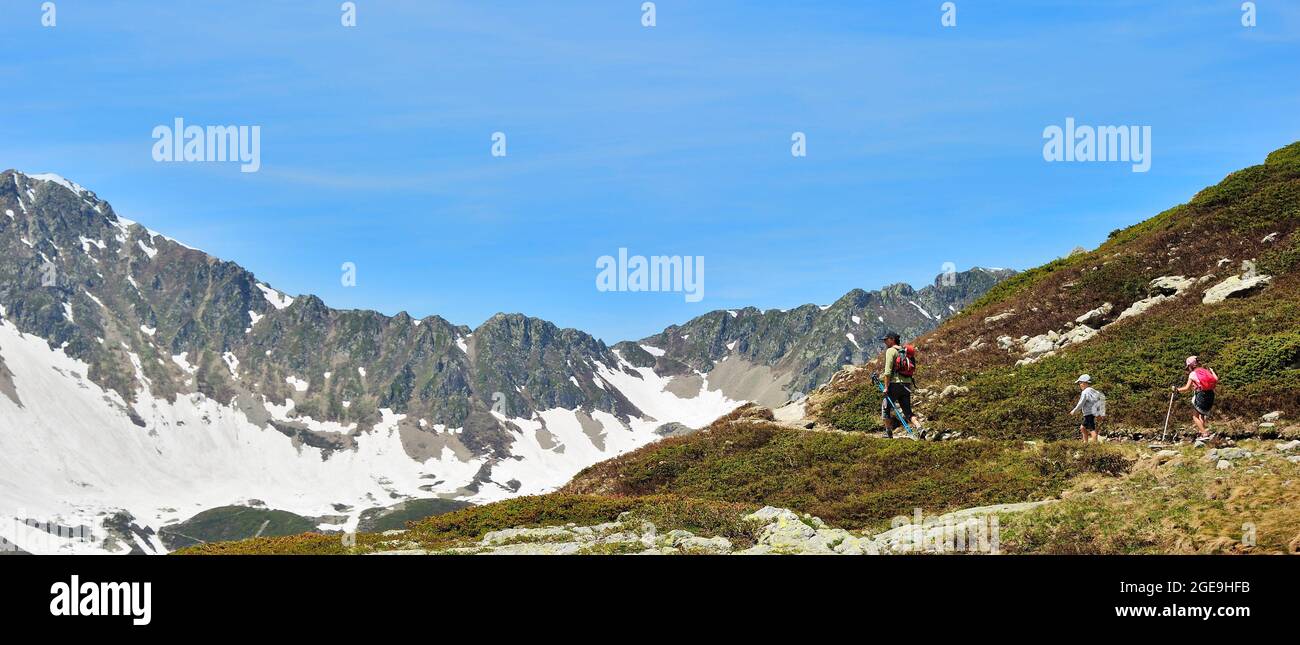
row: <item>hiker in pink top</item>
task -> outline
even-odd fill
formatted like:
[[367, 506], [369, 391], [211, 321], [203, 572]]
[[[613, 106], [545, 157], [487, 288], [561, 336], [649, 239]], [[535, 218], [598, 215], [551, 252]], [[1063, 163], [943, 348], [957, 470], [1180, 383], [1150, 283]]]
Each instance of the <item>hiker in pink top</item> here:
[[1215, 388], [1219, 379], [1213, 370], [1200, 365], [1197, 356], [1191, 356], [1186, 359], [1185, 366], [1188, 373], [1188, 379], [1182, 387], [1172, 387], [1174, 391], [1184, 393], [1195, 390], [1192, 402], [1194, 410], [1192, 420], [1197, 429], [1199, 439], [1208, 439], [1210, 436], [1206, 427], [1207, 420], [1214, 404]]

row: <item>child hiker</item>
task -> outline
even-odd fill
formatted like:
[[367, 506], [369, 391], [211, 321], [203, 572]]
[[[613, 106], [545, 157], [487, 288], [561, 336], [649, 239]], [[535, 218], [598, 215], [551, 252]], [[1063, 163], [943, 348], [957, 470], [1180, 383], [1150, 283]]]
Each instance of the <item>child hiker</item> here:
[[1188, 379], [1182, 387], [1172, 387], [1174, 391], [1182, 393], [1195, 390], [1192, 401], [1194, 410], [1192, 420], [1198, 432], [1198, 440], [1205, 440], [1210, 438], [1206, 425], [1208, 417], [1214, 405], [1215, 388], [1219, 379], [1213, 370], [1203, 366], [1199, 363], [1197, 355], [1186, 358], [1185, 367], [1188, 373]]
[[1105, 417], [1105, 397], [1102, 393], [1091, 386], [1092, 382], [1090, 375], [1084, 373], [1076, 381], [1081, 391], [1081, 396], [1071, 414], [1082, 413], [1084, 417], [1079, 429], [1085, 442], [1092, 441], [1099, 441], [1097, 429], [1097, 417]]

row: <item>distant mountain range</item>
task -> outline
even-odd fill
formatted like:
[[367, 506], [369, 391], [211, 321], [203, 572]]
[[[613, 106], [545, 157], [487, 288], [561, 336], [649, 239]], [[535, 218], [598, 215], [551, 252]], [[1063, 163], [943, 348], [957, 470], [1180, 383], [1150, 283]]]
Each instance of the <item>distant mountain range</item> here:
[[[555, 489], [583, 467], [666, 436], [701, 427], [749, 400], [775, 406], [826, 381], [844, 365], [866, 361], [880, 350], [877, 338], [889, 328], [909, 337], [922, 335], [1015, 272], [980, 269], [951, 274], [918, 291], [902, 283], [871, 292], [854, 289], [830, 305], [762, 311], [752, 308], [712, 312], [647, 338], [609, 346], [585, 333], [519, 314], [497, 314], [474, 329], [442, 319], [329, 308], [316, 296], [288, 297], [235, 263], [218, 259], [120, 217], [92, 192], [59, 176], [0, 172], [0, 493], [0, 514], [92, 529], [88, 539], [55, 539], [48, 551], [162, 551], [159, 531], [207, 511], [233, 505], [286, 510], [309, 518], [320, 530], [351, 530], [367, 514], [417, 498], [444, 498], [480, 502]], [[18, 545], [50, 542], [48, 528], [19, 527], [15, 535], [0, 535]]]

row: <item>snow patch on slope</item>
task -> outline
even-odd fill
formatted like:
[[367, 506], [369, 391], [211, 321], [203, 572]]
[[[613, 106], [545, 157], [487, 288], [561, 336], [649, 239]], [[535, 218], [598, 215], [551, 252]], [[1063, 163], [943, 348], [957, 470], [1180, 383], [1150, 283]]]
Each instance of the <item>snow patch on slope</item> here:
[[277, 309], [284, 309], [293, 304], [294, 298], [288, 296], [261, 283], [256, 283], [257, 288], [262, 291], [267, 301]]
[[[703, 427], [744, 403], [729, 399], [721, 391], [708, 388], [707, 375], [697, 374], [704, 382], [696, 397], [681, 397], [667, 390], [673, 378], [659, 376], [650, 368], [635, 367], [615, 349], [618, 365], [614, 367], [601, 363], [595, 365], [595, 383], [604, 382], [616, 389], [643, 413], [643, 417], [624, 420], [602, 411], [592, 411], [587, 422], [599, 428], [584, 427], [579, 411], [557, 408], [539, 412], [531, 419], [497, 417], [517, 428], [509, 459], [503, 460], [492, 467], [490, 478], [495, 485], [484, 486], [471, 501], [483, 503], [514, 496], [544, 493], [560, 487], [581, 469], [656, 441], [662, 438], [653, 431], [664, 423], [675, 422], [692, 427]], [[505, 485], [513, 481], [520, 486], [516, 492]], [[655, 348], [642, 345], [648, 351]]]
[[934, 320], [934, 317], [917, 303], [914, 301], [908, 301], [914, 307], [928, 320]]
[[666, 353], [666, 351], [649, 345], [641, 344], [640, 347], [645, 351], [653, 356], [658, 357], [664, 356]]
[[[179, 395], [173, 403], [150, 396], [145, 388], [131, 407], [145, 421], [145, 429], [131, 422], [127, 405], [115, 392], [103, 390], [84, 378], [89, 366], [49, 347], [40, 337], [21, 334], [10, 322], [0, 320], [0, 354], [11, 372], [23, 407], [0, 395], [0, 535], [27, 551], [47, 546], [59, 553], [106, 552], [101, 513], [126, 510], [142, 525], [157, 529], [207, 509], [260, 498], [270, 507], [308, 516], [339, 515], [333, 504], [350, 503], [358, 514], [364, 508], [391, 504], [398, 498], [450, 494], [470, 484], [485, 460], [461, 460], [448, 449], [422, 463], [411, 459], [403, 449], [397, 427], [403, 418], [386, 409], [373, 431], [355, 436], [356, 449], [328, 454], [253, 423], [238, 408], [222, 405], [199, 394]], [[20, 508], [26, 517], [92, 527], [93, 541], [39, 540], [12, 518]], [[351, 514], [344, 528], [355, 528], [358, 517]]]
[[79, 196], [83, 193], [88, 192], [81, 186], [59, 175], [52, 173], [39, 173], [41, 174], [25, 175], [31, 179], [52, 182], [64, 187]]

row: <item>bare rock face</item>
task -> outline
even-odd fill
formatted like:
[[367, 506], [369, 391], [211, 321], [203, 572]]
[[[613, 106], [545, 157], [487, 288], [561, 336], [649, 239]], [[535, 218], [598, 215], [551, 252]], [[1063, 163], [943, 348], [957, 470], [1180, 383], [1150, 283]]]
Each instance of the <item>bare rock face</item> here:
[[1176, 297], [1196, 283], [1195, 279], [1179, 276], [1162, 276], [1151, 281], [1149, 288], [1149, 296], [1132, 304], [1118, 316], [1117, 320], [1121, 320], [1142, 314], [1157, 305]]
[[1260, 274], [1249, 276], [1232, 276], [1208, 289], [1203, 294], [1202, 304], [1216, 304], [1231, 298], [1244, 297], [1269, 284], [1272, 280], [1272, 276]]
[[1114, 306], [1111, 302], [1107, 302], [1102, 305], [1081, 315], [1074, 320], [1078, 324], [1094, 324], [1103, 319], [1113, 311]]
[[1184, 276], [1162, 276], [1151, 281], [1150, 287], [1153, 292], [1161, 295], [1174, 296], [1195, 284], [1195, 280]]
[[1063, 334], [1058, 341], [1058, 346], [1063, 347], [1067, 345], [1086, 341], [1100, 332], [1100, 330], [1084, 325], [1080, 325]]
[[985, 318], [984, 321], [987, 324], [993, 324], [1010, 318], [1015, 315], [1015, 310], [1009, 310], [1004, 312], [991, 316]]
[[790, 510], [768, 506], [745, 517], [747, 521], [763, 525], [759, 530], [757, 545], [735, 553], [741, 555], [805, 554], [810, 555], [874, 555], [879, 553], [879, 547], [873, 538], [855, 536], [845, 530], [829, 527], [820, 519], [810, 515], [802, 515]]
[[670, 422], [657, 427], [654, 431], [656, 435], [663, 437], [673, 437], [684, 436], [698, 432], [698, 429], [692, 428], [683, 424], [675, 422]]
[[946, 399], [958, 397], [969, 393], [970, 388], [953, 384], [947, 386], [941, 391], [939, 395], [941, 399]]

